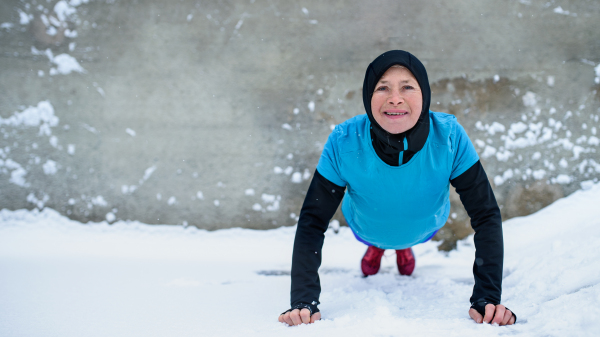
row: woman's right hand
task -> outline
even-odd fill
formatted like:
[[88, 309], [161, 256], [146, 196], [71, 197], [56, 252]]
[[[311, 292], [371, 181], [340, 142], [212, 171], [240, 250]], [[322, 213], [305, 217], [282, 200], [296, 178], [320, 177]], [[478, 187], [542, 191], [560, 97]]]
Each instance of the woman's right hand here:
[[300, 310], [298, 309], [291, 310], [284, 313], [279, 316], [278, 320], [280, 322], [288, 324], [289, 326], [293, 326], [303, 324], [308, 324], [313, 323], [321, 319], [321, 312], [314, 313], [311, 317], [309, 309], [304, 308]]

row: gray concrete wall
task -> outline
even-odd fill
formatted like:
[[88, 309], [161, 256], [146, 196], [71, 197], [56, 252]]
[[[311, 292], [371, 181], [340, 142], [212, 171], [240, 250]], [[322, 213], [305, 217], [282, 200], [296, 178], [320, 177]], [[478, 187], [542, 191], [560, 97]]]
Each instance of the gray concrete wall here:
[[[71, 1], [73, 12], [63, 19], [54, 11], [57, 1], [3, 0], [0, 4], [0, 149], [0, 207], [9, 209], [50, 207], [80, 221], [131, 219], [149, 223], [186, 224], [208, 229], [235, 227], [266, 228], [293, 224], [331, 126], [363, 112], [361, 90], [364, 69], [373, 58], [389, 49], [406, 49], [419, 57], [427, 66], [433, 91], [432, 110], [454, 113], [475, 143], [493, 185], [505, 218], [528, 214], [581, 187], [581, 181], [597, 180], [600, 173], [599, 145], [600, 77], [600, 25], [599, 1], [388, 1], [161, 1]], [[467, 216], [453, 193], [453, 216], [439, 237], [450, 247], [455, 239], [469, 233]], [[57, 120], [21, 122], [15, 118], [46, 100]], [[61, 75], [55, 57], [63, 53], [74, 57], [84, 70]], [[54, 31], [45, 25], [43, 14], [56, 17]], [[53, 64], [45, 51], [52, 51]]]

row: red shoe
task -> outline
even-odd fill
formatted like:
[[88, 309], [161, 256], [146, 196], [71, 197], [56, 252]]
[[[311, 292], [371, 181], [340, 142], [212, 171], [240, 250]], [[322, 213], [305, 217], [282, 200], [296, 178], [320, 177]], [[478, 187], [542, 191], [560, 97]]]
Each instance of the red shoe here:
[[385, 250], [373, 246], [369, 246], [365, 254], [362, 259], [361, 264], [361, 268], [364, 275], [367, 276], [376, 274], [379, 271], [380, 267], [381, 260]]
[[410, 276], [413, 272], [415, 268], [415, 263], [416, 263], [415, 259], [414, 254], [411, 248], [406, 248], [408, 249], [396, 250], [397, 263], [398, 269], [400, 274]]

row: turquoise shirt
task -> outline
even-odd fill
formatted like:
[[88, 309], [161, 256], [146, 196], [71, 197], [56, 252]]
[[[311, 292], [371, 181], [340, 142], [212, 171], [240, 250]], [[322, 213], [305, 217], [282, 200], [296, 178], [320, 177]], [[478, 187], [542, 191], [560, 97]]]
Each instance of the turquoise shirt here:
[[476, 150], [462, 127], [453, 115], [430, 111], [430, 130], [425, 146], [406, 163], [399, 166], [390, 166], [380, 159], [373, 148], [370, 136], [370, 122], [366, 114], [357, 116], [337, 125], [329, 137], [317, 166], [318, 172], [334, 184], [347, 187], [342, 206], [343, 213], [349, 225], [358, 237], [380, 248], [387, 249], [402, 249], [410, 247], [423, 241], [444, 225], [450, 212], [449, 181], [459, 176], [479, 160]]

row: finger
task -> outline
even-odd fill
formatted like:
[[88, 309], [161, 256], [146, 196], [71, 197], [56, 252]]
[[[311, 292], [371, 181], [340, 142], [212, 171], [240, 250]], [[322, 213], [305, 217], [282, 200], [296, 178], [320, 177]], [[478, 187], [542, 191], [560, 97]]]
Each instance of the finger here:
[[506, 310], [504, 306], [502, 305], [497, 305], [495, 308], [495, 314], [492, 322], [490, 323], [499, 325], [502, 323]]
[[495, 305], [491, 304], [487, 304], [485, 307], [485, 315], [483, 319], [483, 322], [486, 323], [490, 323], [490, 322], [494, 316], [495, 309]]
[[502, 322], [501, 321], [500, 325], [508, 325], [510, 320], [512, 317], [513, 316], [511, 311], [507, 309], [506, 308]]
[[478, 311], [472, 308], [469, 311], [469, 316], [477, 323], [482, 323], [483, 319], [483, 317]]
[[316, 313], [311, 316], [310, 324], [311, 323], [315, 323], [313, 322], [317, 321], [321, 319], [321, 313], [319, 312]]
[[302, 309], [300, 312], [300, 314], [301, 322], [305, 324], [309, 324], [311, 319], [310, 311], [307, 309]]
[[516, 318], [513, 313], [512, 315], [511, 313], [511, 319], [510, 317], [508, 325], [511, 325], [515, 323]]
[[298, 325], [302, 323], [299, 313], [301, 311], [297, 309], [294, 309], [294, 310], [290, 312], [290, 317], [293, 323], [292, 325]]
[[280, 322], [284, 322], [283, 317], [284, 316], [282, 313], [280, 316], [279, 314], [278, 321]]
[[292, 326], [294, 325], [290, 317], [290, 312], [288, 312], [283, 315], [284, 322], [289, 325]]

